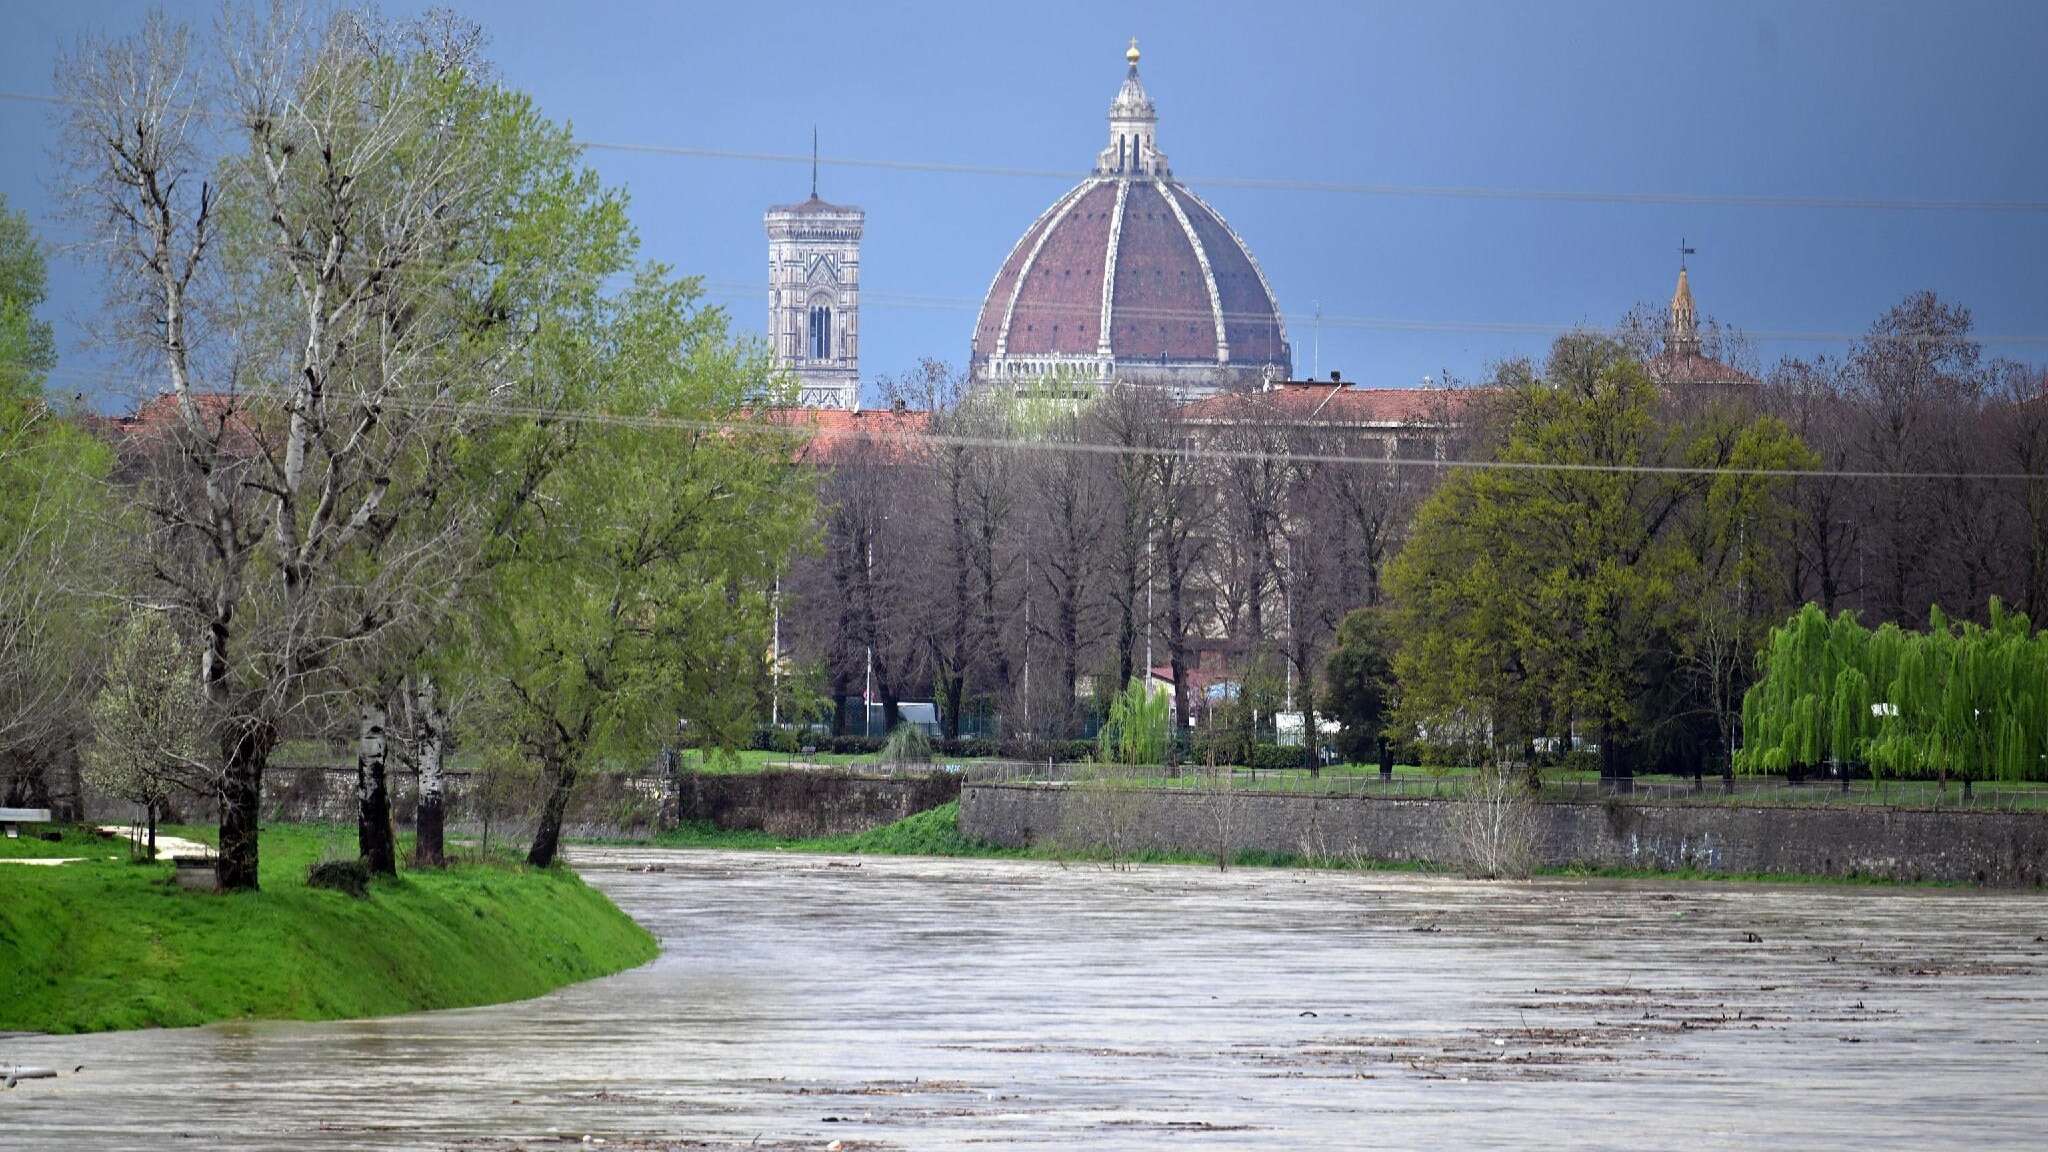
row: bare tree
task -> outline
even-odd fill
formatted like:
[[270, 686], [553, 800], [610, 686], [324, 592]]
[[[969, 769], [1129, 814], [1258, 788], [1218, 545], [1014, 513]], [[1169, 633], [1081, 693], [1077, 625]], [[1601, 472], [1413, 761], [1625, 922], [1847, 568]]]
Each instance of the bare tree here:
[[[1278, 571], [1286, 611], [1284, 652], [1294, 683], [1294, 709], [1302, 716], [1304, 758], [1311, 775], [1321, 774], [1318, 683], [1326, 654], [1346, 609], [1352, 606], [1345, 595], [1343, 575], [1349, 567], [1350, 554], [1344, 545], [1353, 505], [1348, 504], [1335, 478], [1346, 465], [1307, 463], [1297, 469], [1285, 497], [1287, 501], [1283, 523], [1283, 562]], [[1304, 430], [1295, 441], [1304, 449], [1314, 442], [1313, 430]]]
[[[1217, 511], [1212, 461], [1202, 455], [1178, 408], [1168, 408], [1162, 414], [1159, 443], [1147, 457], [1151, 472], [1151, 488], [1156, 498], [1152, 544], [1157, 563], [1154, 571], [1163, 599], [1156, 621], [1166, 642], [1174, 686], [1176, 724], [1184, 730], [1192, 724], [1191, 661], [1194, 644], [1205, 624], [1201, 587]], [[1169, 748], [1169, 758], [1175, 758], [1175, 748]]]
[[1526, 878], [1536, 866], [1538, 845], [1536, 811], [1521, 781], [1507, 765], [1487, 764], [1475, 772], [1467, 781], [1464, 798], [1444, 805], [1450, 817], [1456, 846], [1468, 874], [1479, 878], [1506, 879]]
[[[1973, 402], [1978, 388], [1978, 347], [1969, 338], [1970, 314], [1925, 292], [1912, 295], [1881, 318], [1849, 356], [1847, 393], [1857, 420], [1862, 456], [1872, 470], [1895, 474], [1948, 471], [1955, 459], [1957, 412]], [[1877, 609], [1888, 619], [1907, 622], [1921, 619], [1938, 592], [1934, 562], [1956, 526], [1946, 520], [1938, 493], [1927, 492], [1925, 481], [1898, 479], [1864, 484], [1860, 513], [1870, 527], [1866, 535]]]
[[1996, 495], [2007, 504], [2011, 547], [1997, 550], [2011, 555], [2016, 568], [2010, 587], [2022, 607], [2035, 622], [2048, 620], [2048, 372], [2007, 361], [1992, 364], [1989, 388], [1990, 403], [1985, 420], [1987, 437], [2000, 468], [2026, 474], [2030, 481], [2000, 486]]
[[1108, 476], [1100, 461], [1075, 449], [1083, 429], [1078, 417], [1069, 415], [1055, 421], [1044, 433], [1046, 450], [1030, 453], [1025, 464], [1027, 566], [1031, 583], [1025, 593], [1033, 605], [1027, 641], [1043, 640], [1052, 651], [1052, 688], [1038, 695], [1053, 707], [1046, 730], [1068, 737], [1080, 733], [1075, 695], [1104, 612], [1096, 597], [1104, 553], [1103, 525], [1111, 513], [1108, 504]]
[[1120, 691], [1134, 676], [1150, 672], [1139, 668], [1143, 637], [1151, 628], [1146, 592], [1150, 582], [1151, 560], [1148, 547], [1158, 486], [1147, 453], [1159, 440], [1164, 405], [1156, 394], [1129, 386], [1108, 387], [1089, 409], [1084, 435], [1105, 450], [1110, 523], [1105, 526], [1107, 589], [1115, 648], [1115, 682], [1110, 691]]
[[1839, 366], [1825, 357], [1811, 363], [1794, 359], [1781, 362], [1766, 381], [1764, 399], [1766, 409], [1779, 417], [1816, 454], [1819, 475], [1798, 480], [1791, 493], [1795, 509], [1791, 585], [1796, 597], [1815, 600], [1831, 615], [1845, 599], [1861, 593], [1857, 560], [1864, 522], [1854, 483], [1830, 474], [1849, 469], [1862, 461], [1854, 452], [1859, 438], [1849, 423], [1856, 415], [1842, 394]]
[[1227, 418], [1204, 438], [1224, 453], [1215, 468], [1220, 498], [1218, 533], [1224, 579], [1220, 581], [1218, 610], [1225, 620], [1225, 628], [1254, 666], [1260, 663], [1274, 630], [1268, 627], [1267, 609], [1278, 583], [1276, 552], [1280, 546], [1286, 496], [1295, 479], [1288, 428], [1263, 394], [1249, 393], [1228, 397]]
[[254, 812], [271, 734], [259, 724], [238, 723], [241, 613], [252, 558], [264, 535], [253, 478], [252, 423], [245, 401], [233, 391], [233, 354], [216, 349], [210, 363], [220, 382], [210, 389], [198, 383], [203, 362], [196, 295], [213, 254], [220, 219], [200, 101], [212, 80], [192, 55], [189, 32], [152, 12], [138, 36], [119, 40], [85, 39], [59, 61], [56, 82], [63, 104], [63, 155], [68, 168], [67, 204], [93, 234], [93, 248], [105, 261], [112, 334], [161, 378], [170, 417], [138, 447], [154, 466], [142, 479], [143, 503], [151, 518], [151, 568], [202, 637], [201, 671], [223, 758], [223, 825], [221, 880], [228, 887], [255, 886]]
[[821, 466], [822, 554], [792, 572], [790, 606], [793, 639], [822, 658], [834, 707], [834, 732], [868, 734], [865, 714], [856, 726], [846, 716], [852, 701], [881, 702], [885, 730], [897, 724], [904, 695], [930, 665], [923, 642], [916, 635], [910, 578], [927, 563], [914, 544], [919, 523], [916, 509], [907, 502], [907, 451], [900, 441], [867, 435], [835, 437]]

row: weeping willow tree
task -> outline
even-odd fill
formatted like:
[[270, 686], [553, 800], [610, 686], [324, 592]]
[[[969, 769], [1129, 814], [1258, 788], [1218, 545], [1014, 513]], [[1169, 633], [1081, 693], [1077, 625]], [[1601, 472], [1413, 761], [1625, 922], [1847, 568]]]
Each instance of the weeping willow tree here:
[[1743, 699], [1744, 745], [1737, 757], [1737, 769], [1752, 773], [1796, 772], [1826, 764], [1864, 764], [1879, 778], [1932, 775], [1945, 783], [1949, 777], [2011, 781], [2048, 779], [2048, 633], [2036, 632], [2025, 614], [2010, 612], [1994, 598], [1987, 626], [1952, 622], [1936, 607], [1925, 631], [1908, 632], [1890, 624], [1871, 632], [1846, 611], [1832, 620], [1811, 603], [1771, 633], [1759, 657], [1759, 678]]
[[1098, 735], [1098, 761], [1105, 763], [1128, 765], [1152, 765], [1164, 763], [1167, 750], [1170, 696], [1150, 689], [1144, 681], [1133, 678], [1123, 692], [1112, 700], [1107, 718]]

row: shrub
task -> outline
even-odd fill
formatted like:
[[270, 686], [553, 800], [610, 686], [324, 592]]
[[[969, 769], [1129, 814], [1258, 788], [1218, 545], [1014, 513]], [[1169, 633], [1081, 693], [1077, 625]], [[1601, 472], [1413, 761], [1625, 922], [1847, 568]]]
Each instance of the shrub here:
[[1251, 747], [1247, 766], [1259, 770], [1279, 770], [1303, 768], [1308, 764], [1305, 747], [1262, 743]]
[[1164, 763], [1167, 749], [1169, 718], [1169, 698], [1163, 693], [1151, 691], [1143, 681], [1135, 679], [1112, 701], [1109, 716], [1098, 737], [1097, 754], [1101, 762], [1131, 765]]
[[1488, 766], [1473, 774], [1464, 799], [1445, 806], [1452, 814], [1458, 850], [1466, 873], [1476, 878], [1493, 879], [1525, 878], [1533, 871], [1536, 855], [1535, 812], [1526, 790], [1506, 767]]
[[370, 874], [368, 866], [362, 859], [319, 860], [308, 868], [307, 883], [309, 887], [340, 891], [357, 898], [366, 898]]
[[927, 764], [931, 762], [933, 750], [929, 736], [917, 724], [901, 723], [890, 733], [880, 752], [880, 758], [883, 763], [894, 765]]
[[1559, 758], [1557, 766], [1561, 772], [1598, 774], [1602, 767], [1599, 753], [1590, 749], [1581, 748], [1571, 750]]

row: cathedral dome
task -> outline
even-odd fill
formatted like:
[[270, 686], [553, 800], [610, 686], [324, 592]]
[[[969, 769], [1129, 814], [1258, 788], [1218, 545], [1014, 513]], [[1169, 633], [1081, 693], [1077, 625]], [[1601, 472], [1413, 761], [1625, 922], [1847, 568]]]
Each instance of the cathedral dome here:
[[1123, 381], [1165, 385], [1190, 395], [1289, 378], [1291, 356], [1279, 307], [1252, 254], [1219, 213], [1174, 178], [1155, 142], [1157, 113], [1138, 76], [1136, 41], [1132, 41], [1127, 75], [1110, 108], [1110, 138], [1090, 176], [1053, 203], [1018, 240], [996, 275], [979, 315], [973, 337], [971, 371], [979, 383]]

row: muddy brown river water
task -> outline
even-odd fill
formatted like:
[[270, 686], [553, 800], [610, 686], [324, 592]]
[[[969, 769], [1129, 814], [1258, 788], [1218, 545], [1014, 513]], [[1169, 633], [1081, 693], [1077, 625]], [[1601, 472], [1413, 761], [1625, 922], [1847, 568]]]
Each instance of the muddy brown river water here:
[[554, 1147], [771, 1149], [1156, 1148], [1821, 1148], [2048, 1148], [2048, 897], [2038, 894], [1815, 887], [1553, 881], [1496, 885], [1412, 876], [1095, 866], [636, 850], [581, 850], [577, 865], [664, 941], [662, 957], [641, 969], [515, 1005], [350, 1023], [229, 1025], [147, 1033], [0, 1039], [0, 1063], [57, 1066], [66, 1074], [0, 1092], [0, 1147], [11, 1149], [542, 1149]]

